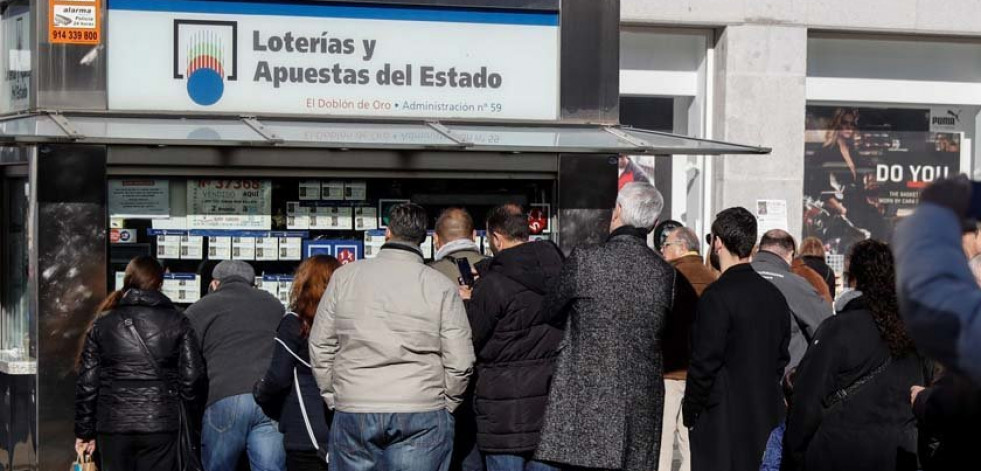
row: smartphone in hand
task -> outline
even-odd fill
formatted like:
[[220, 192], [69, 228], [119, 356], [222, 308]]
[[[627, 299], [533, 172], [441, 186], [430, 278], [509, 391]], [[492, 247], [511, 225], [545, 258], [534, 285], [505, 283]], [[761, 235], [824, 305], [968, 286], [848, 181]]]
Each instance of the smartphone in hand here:
[[468, 259], [464, 258], [460, 258], [456, 260], [461, 279], [463, 285], [473, 287], [475, 280], [471, 266]]

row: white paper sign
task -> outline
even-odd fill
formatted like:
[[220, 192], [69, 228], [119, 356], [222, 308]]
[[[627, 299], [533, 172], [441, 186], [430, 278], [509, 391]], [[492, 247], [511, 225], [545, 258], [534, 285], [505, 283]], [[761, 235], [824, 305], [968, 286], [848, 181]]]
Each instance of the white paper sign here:
[[212, 260], [227, 260], [231, 259], [232, 250], [231, 237], [213, 236], [208, 238], [208, 258]]
[[333, 201], [344, 200], [345, 183], [341, 181], [329, 181], [327, 182], [323, 182], [322, 187], [322, 198], [325, 200], [331, 200]]
[[479, 10], [342, 4], [227, 2], [192, 0], [177, 2], [152, 2], [144, 0], [114, 0], [108, 3], [108, 108], [115, 110], [209, 111], [235, 113], [279, 113], [387, 117], [555, 120], [558, 116], [559, 52], [559, 24], [556, 12]]
[[373, 258], [377, 255], [381, 248], [385, 243], [385, 238], [384, 231], [379, 231], [366, 231], [364, 234], [364, 258], [367, 259]]
[[310, 221], [310, 229], [331, 230], [350, 230], [352, 227], [352, 217], [353, 209], [349, 207], [319, 207], [315, 208], [316, 216], [311, 216]]
[[278, 260], [279, 238], [275, 237], [260, 237], [255, 239], [255, 260], [266, 261]]
[[168, 180], [144, 179], [113, 179], [108, 181], [108, 208], [111, 218], [137, 218], [150, 219], [170, 216], [170, 193]]
[[253, 230], [270, 230], [272, 225], [271, 210], [271, 182], [267, 180], [189, 180], [187, 185], [188, 229], [230, 229]]
[[260, 277], [256, 277], [256, 287], [261, 290], [265, 291], [274, 296], [278, 298], [279, 290], [279, 284], [278, 277], [274, 276], [262, 276]]
[[321, 196], [321, 182], [314, 180], [308, 180], [306, 181], [301, 181], [298, 190], [298, 195], [300, 200], [319, 200]]
[[344, 199], [354, 201], [363, 201], [367, 199], [367, 184], [363, 181], [359, 181], [357, 182], [346, 182], [344, 188]]
[[204, 245], [202, 236], [193, 236], [185, 235], [181, 237], [181, 243], [180, 247], [181, 255], [181, 259], [194, 260], [199, 260], [203, 259], [203, 247]]
[[200, 275], [192, 274], [177, 273], [177, 274], [166, 274], [163, 283], [162, 292], [175, 303], [186, 304], [194, 303], [200, 299], [201, 283]]
[[177, 235], [159, 235], [157, 238], [157, 253], [156, 258], [161, 259], [179, 259], [181, 251], [181, 236]]
[[757, 200], [757, 209], [756, 214], [758, 221], [758, 233], [760, 238], [766, 232], [773, 229], [777, 229], [788, 230], [787, 202], [784, 200]]
[[237, 260], [255, 260], [255, 250], [256, 246], [255, 243], [256, 239], [253, 237], [232, 237], [232, 259]]
[[354, 214], [355, 230], [373, 230], [378, 229], [377, 214], [377, 207], [361, 206], [354, 208]]
[[302, 239], [297, 237], [283, 237], [279, 239], [279, 260], [289, 261], [296, 260], [300, 260], [302, 257]]

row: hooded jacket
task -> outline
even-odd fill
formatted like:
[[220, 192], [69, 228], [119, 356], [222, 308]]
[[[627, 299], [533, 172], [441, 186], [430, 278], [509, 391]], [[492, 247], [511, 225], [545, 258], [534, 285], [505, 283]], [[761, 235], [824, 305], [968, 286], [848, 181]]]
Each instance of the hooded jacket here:
[[757, 272], [761, 276], [778, 288], [785, 298], [790, 308], [793, 318], [791, 323], [790, 362], [787, 366], [788, 371], [797, 366], [807, 350], [810, 342], [822, 322], [833, 315], [832, 306], [822, 298], [812, 285], [804, 279], [792, 273], [789, 264], [778, 255], [762, 250], [753, 259], [752, 266]]
[[476, 371], [475, 406], [478, 446], [483, 452], [500, 453], [518, 453], [534, 451], [537, 447], [558, 346], [562, 339], [562, 329], [547, 323], [542, 306], [548, 287], [557, 279], [562, 268], [563, 256], [552, 242], [530, 242], [502, 251], [490, 261], [476, 286], [468, 310], [477, 358]]

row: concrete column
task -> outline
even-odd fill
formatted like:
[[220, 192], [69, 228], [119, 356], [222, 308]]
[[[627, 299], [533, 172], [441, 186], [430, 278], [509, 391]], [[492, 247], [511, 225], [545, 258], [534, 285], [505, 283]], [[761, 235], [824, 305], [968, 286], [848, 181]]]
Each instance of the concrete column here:
[[715, 188], [713, 206], [715, 212], [734, 206], [742, 206], [754, 212], [756, 199], [778, 199], [788, 201], [789, 230], [799, 240], [802, 224], [803, 164], [806, 95], [805, 94], [807, 30], [803, 27], [762, 24], [727, 26], [719, 38], [716, 49], [714, 137], [734, 142], [763, 145], [774, 149], [769, 156], [717, 156], [714, 177]]

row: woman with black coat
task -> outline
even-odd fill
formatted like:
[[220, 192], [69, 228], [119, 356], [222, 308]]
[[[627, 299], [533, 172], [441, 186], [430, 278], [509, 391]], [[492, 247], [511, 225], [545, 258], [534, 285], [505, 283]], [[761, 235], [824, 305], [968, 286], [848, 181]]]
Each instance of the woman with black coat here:
[[[204, 366], [197, 340], [189, 321], [161, 291], [164, 270], [152, 257], [137, 257], [126, 268], [122, 289], [111, 293], [98, 309], [99, 314], [87, 333], [79, 360], [75, 407], [76, 452], [80, 455], [91, 455], [98, 448], [101, 458], [98, 468], [103, 471], [178, 470], [179, 401], [193, 403], [198, 397], [198, 380], [204, 376]], [[161, 377], [130, 329], [134, 326], [161, 370]]]
[[320, 301], [334, 271], [342, 265], [332, 256], [318, 255], [307, 259], [299, 266], [295, 275], [290, 298], [290, 311], [282, 319], [277, 330], [276, 345], [270, 365], [264, 377], [257, 382], [254, 391], [256, 401], [268, 416], [279, 422], [279, 430], [284, 434], [284, 447], [286, 451], [286, 466], [288, 471], [327, 471], [328, 413], [311, 370], [308, 347], [308, 336]]
[[862, 295], [848, 303], [838, 314], [823, 323], [797, 370], [784, 441], [782, 469], [786, 471], [860, 470], [870, 471], [917, 470], [917, 435], [915, 419], [909, 401], [911, 385], [923, 383], [926, 372], [925, 364], [918, 355], [898, 312], [893, 256], [888, 245], [867, 239], [855, 245], [850, 253], [849, 280]]

